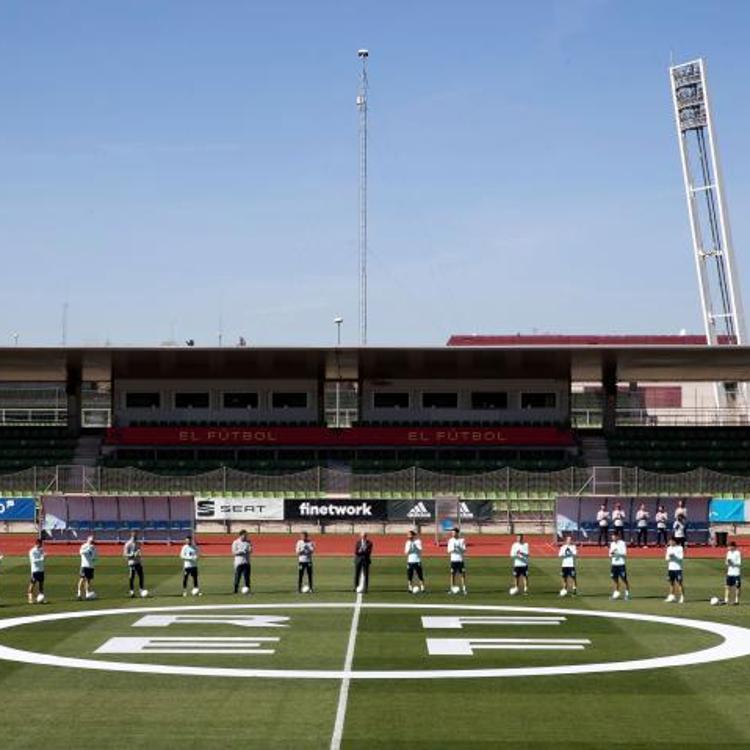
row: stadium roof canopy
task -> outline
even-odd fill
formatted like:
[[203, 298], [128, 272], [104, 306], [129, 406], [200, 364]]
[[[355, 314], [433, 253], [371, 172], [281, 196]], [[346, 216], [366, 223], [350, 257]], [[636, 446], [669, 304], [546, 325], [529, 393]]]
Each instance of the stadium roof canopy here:
[[510, 336], [512, 343], [441, 347], [242, 347], [208, 348], [196, 347], [0, 348], [0, 381], [64, 381], [74, 374], [85, 381], [105, 381], [113, 379], [230, 379], [340, 378], [349, 379], [512, 378], [516, 379], [567, 378], [577, 381], [600, 381], [604, 369], [615, 370], [620, 381], [750, 381], [750, 347], [730, 346], [709, 346], [693, 343], [667, 343], [531, 343]]

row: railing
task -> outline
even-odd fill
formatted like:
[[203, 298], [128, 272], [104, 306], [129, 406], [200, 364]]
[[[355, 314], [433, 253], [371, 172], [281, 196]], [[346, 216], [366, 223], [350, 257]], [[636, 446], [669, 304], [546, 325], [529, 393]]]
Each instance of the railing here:
[[[735, 408], [720, 408], [686, 407], [670, 409], [650, 408], [617, 408], [616, 413], [616, 425], [621, 426], [750, 426], [750, 410]], [[571, 423], [574, 428], [602, 428], [602, 408], [592, 408], [590, 409], [571, 409]]]
[[[166, 475], [150, 473], [133, 467], [121, 468], [74, 466], [36, 467], [0, 476], [0, 495], [60, 493], [143, 494], [209, 494], [242, 493], [259, 496], [315, 497], [348, 493], [355, 497], [395, 497], [418, 498], [446, 495], [495, 500], [525, 498], [542, 500], [560, 495], [711, 495], [750, 496], [750, 476], [732, 476], [702, 468], [676, 474], [663, 474], [630, 467], [576, 467], [550, 472], [529, 472], [508, 468], [472, 475], [446, 474], [415, 468], [381, 474], [353, 474], [323, 467], [318, 467], [287, 475], [254, 474], [223, 467], [197, 475]], [[609, 476], [614, 471], [618, 473], [616, 482]]]
[[[66, 426], [68, 415], [66, 408], [56, 407], [12, 407], [10, 408], [0, 408], [0, 425], [13, 426]], [[111, 423], [111, 409], [103, 407], [86, 407], [81, 410], [82, 427], [109, 427]]]

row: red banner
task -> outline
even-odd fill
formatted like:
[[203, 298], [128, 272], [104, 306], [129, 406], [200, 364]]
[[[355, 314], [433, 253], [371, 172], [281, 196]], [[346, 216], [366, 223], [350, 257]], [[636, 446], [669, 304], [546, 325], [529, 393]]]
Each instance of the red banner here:
[[332, 429], [324, 427], [296, 427], [272, 426], [218, 427], [130, 427], [109, 429], [106, 442], [111, 445], [150, 446], [156, 445], [173, 446], [252, 446], [263, 447], [286, 446], [325, 447], [331, 446], [352, 447], [402, 446], [421, 447], [448, 446], [573, 446], [575, 442], [571, 431], [549, 427], [356, 427], [344, 429]]

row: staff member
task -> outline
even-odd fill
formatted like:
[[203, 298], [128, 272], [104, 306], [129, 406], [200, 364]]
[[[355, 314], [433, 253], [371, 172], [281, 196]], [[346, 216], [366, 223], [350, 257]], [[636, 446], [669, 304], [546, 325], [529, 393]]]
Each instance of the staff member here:
[[612, 513], [612, 518], [614, 531], [620, 533], [624, 538], [624, 531], [626, 515], [620, 503], [616, 503], [615, 507]]
[[641, 503], [636, 513], [637, 541], [638, 546], [644, 547], [648, 547], [648, 526], [650, 515], [646, 508], [645, 504]]
[[243, 580], [243, 593], [250, 593], [250, 577], [251, 573], [250, 556], [252, 552], [252, 545], [247, 536], [246, 530], [242, 529], [232, 544], [231, 551], [233, 556], [234, 574], [234, 594], [239, 593], [240, 580]]
[[656, 511], [655, 518], [657, 533], [657, 538], [656, 542], [658, 547], [660, 547], [667, 544], [668, 535], [667, 530], [668, 515], [663, 505], [660, 505]]
[[307, 531], [303, 531], [300, 538], [296, 544], [295, 551], [297, 556], [298, 566], [298, 592], [303, 593], [303, 581], [306, 574], [308, 583], [307, 593], [313, 593], [313, 555], [315, 551], [315, 545], [313, 541], [309, 539], [309, 535]]
[[676, 514], [672, 527], [672, 533], [674, 541], [679, 546], [684, 548], [686, 543], [686, 516]]
[[362, 532], [355, 546], [355, 555], [354, 560], [355, 564], [354, 581], [354, 589], [356, 592], [361, 585], [361, 593], [367, 593], [369, 586], [369, 569], [370, 569], [373, 546], [366, 532]]
[[599, 529], [598, 546], [604, 546], [608, 543], [609, 535], [609, 525], [610, 515], [605, 503], [601, 504], [596, 518]]
[[137, 576], [138, 581], [139, 591], [142, 595], [145, 589], [144, 580], [144, 572], [142, 562], [142, 545], [138, 538], [138, 534], [135, 530], [131, 532], [130, 539], [124, 544], [123, 551], [123, 555], [127, 560], [129, 575], [129, 595], [132, 599], [135, 595], [135, 581]]

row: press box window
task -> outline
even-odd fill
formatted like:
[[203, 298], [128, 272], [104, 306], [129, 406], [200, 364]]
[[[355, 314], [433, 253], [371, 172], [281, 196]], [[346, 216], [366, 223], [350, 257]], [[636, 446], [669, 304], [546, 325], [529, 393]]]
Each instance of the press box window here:
[[175, 393], [175, 409], [209, 409], [209, 394], [206, 392], [200, 392], [198, 393]]
[[539, 392], [537, 393], [522, 393], [521, 398], [521, 407], [524, 409], [552, 409], [556, 407], [556, 394], [551, 392]]
[[259, 402], [258, 393], [223, 393], [223, 407], [226, 409], [257, 409]]
[[427, 392], [422, 394], [422, 405], [424, 409], [454, 409], [458, 408], [458, 394], [447, 392]]
[[303, 392], [302, 393], [292, 392], [284, 393], [272, 393], [272, 407], [275, 409], [302, 409], [307, 408], [308, 402], [308, 394]]
[[377, 392], [373, 394], [373, 407], [376, 409], [409, 409], [409, 394], [400, 392]]
[[130, 392], [126, 394], [126, 407], [129, 409], [156, 409], [160, 408], [160, 394], [157, 392]]
[[473, 392], [471, 395], [472, 410], [500, 410], [508, 408], [508, 396], [507, 392]]

